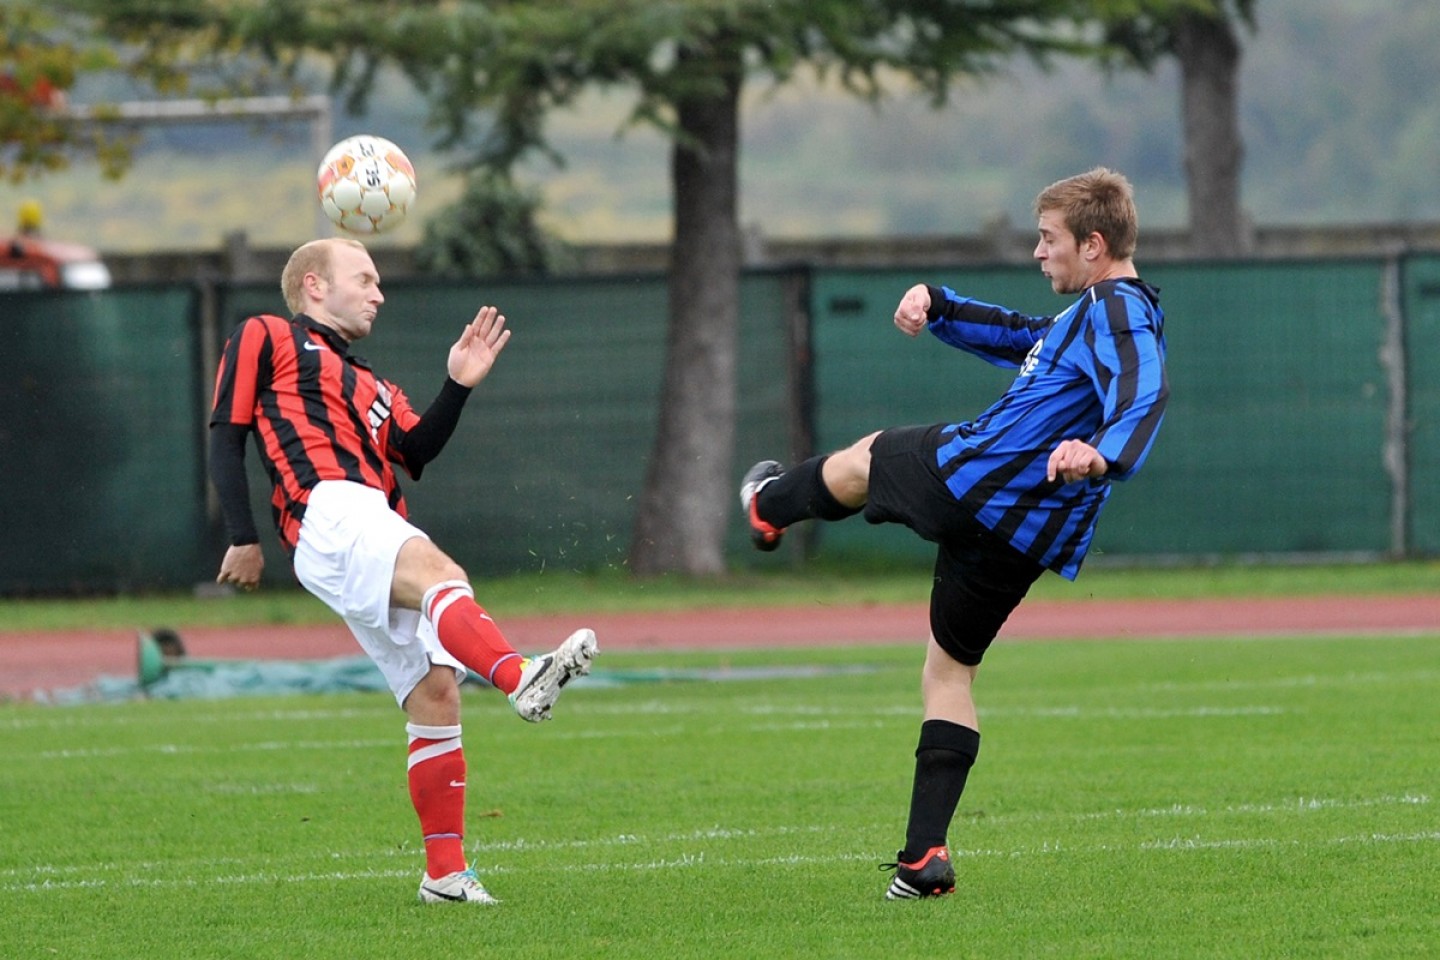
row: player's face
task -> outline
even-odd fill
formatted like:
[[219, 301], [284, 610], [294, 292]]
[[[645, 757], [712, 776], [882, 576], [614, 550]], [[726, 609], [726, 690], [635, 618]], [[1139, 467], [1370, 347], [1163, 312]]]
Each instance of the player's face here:
[[348, 245], [338, 245], [332, 251], [331, 269], [332, 279], [328, 282], [320, 280], [324, 291], [323, 310], [326, 316], [316, 318], [334, 328], [348, 341], [352, 342], [368, 335], [384, 298], [381, 292], [378, 272], [368, 252]]
[[1089, 264], [1082, 255], [1082, 247], [1074, 235], [1063, 222], [1063, 217], [1058, 211], [1048, 210], [1040, 214], [1038, 226], [1039, 238], [1033, 254], [1039, 262], [1043, 273], [1050, 281], [1054, 292], [1061, 294], [1079, 293], [1088, 286]]

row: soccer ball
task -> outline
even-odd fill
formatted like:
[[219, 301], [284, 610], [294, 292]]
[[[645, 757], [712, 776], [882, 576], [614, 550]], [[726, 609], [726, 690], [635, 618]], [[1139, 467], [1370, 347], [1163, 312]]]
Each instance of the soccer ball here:
[[401, 149], [389, 140], [374, 135], [358, 135], [339, 141], [324, 155], [317, 172], [317, 184], [320, 203], [328, 218], [342, 230], [356, 234], [379, 233], [393, 229], [403, 221], [416, 197], [417, 187], [414, 167]]

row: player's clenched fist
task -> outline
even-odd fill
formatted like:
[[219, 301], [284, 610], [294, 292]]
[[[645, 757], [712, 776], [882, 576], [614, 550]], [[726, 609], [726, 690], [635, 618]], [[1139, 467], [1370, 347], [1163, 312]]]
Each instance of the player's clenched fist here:
[[1103, 476], [1108, 470], [1108, 463], [1096, 448], [1085, 442], [1077, 439], [1071, 439], [1061, 442], [1050, 456], [1047, 467], [1047, 479], [1053, 481], [1058, 477], [1064, 484], [1087, 478]]
[[896, 309], [894, 316], [894, 323], [901, 331], [912, 337], [917, 336], [928, 322], [928, 314], [931, 304], [929, 289], [926, 284], [916, 284], [905, 293]]

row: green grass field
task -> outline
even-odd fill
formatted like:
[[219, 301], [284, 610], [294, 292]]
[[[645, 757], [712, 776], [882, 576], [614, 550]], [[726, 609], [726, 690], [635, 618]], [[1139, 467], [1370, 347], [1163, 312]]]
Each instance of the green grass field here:
[[0, 704], [0, 957], [163, 958], [732, 957], [1374, 958], [1431, 956], [1440, 942], [1440, 832], [1436, 826], [1437, 637], [999, 644], [979, 678], [985, 744], [950, 837], [960, 881], [957, 895], [937, 901], [886, 903], [879, 861], [892, 858], [902, 838], [917, 720], [919, 646], [697, 654], [614, 654], [566, 694], [548, 725], [522, 724], [492, 691], [467, 692], [465, 734], [471, 783], [468, 849], [501, 907], [421, 906], [414, 898], [423, 859], [405, 789], [403, 720], [389, 696], [360, 694], [59, 707]]

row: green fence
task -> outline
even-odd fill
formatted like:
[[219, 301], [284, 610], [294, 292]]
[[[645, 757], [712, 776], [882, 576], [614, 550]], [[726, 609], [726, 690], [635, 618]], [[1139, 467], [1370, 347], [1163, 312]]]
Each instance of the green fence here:
[[[372, 335], [355, 347], [423, 411], [442, 383], [448, 347], [483, 303], [500, 304], [513, 335], [498, 364], [471, 398], [454, 437], [418, 483], [402, 481], [412, 518], [475, 577], [541, 569], [589, 569], [623, 564], [657, 424], [666, 324], [666, 283], [661, 277], [493, 284], [386, 283], [386, 302]], [[785, 285], [794, 281], [777, 273], [746, 276], [742, 290], [739, 431], [747, 444], [770, 449], [785, 442]], [[220, 338], [251, 313], [278, 310], [273, 286], [231, 289], [220, 299]], [[269, 520], [268, 484], [251, 454], [251, 484], [257, 519]], [[268, 575], [290, 575], [273, 537], [266, 536]], [[743, 531], [733, 531], [732, 554], [744, 547]]]
[[[1145, 270], [1146, 279], [1163, 289], [1171, 398], [1162, 432], [1142, 473], [1113, 491], [1091, 555], [1200, 556], [1279, 553], [1375, 553], [1390, 550], [1391, 485], [1384, 457], [1389, 392], [1381, 355], [1386, 335], [1382, 261], [1174, 265]], [[894, 329], [891, 318], [901, 294], [916, 281], [943, 284], [970, 296], [1040, 315], [1057, 313], [1070, 302], [1054, 295], [1035, 268], [828, 272], [816, 278], [813, 304], [820, 447], [831, 450], [882, 426], [968, 420], [982, 411], [1009, 384], [1012, 374], [925, 336], [912, 340]], [[826, 527], [825, 548], [929, 556], [930, 549], [904, 531], [878, 532], [858, 524]], [[1430, 371], [1440, 371], [1440, 352], [1426, 358]], [[1440, 301], [1434, 302], [1431, 321], [1440, 325]], [[1434, 381], [1433, 375], [1411, 375], [1411, 382]]]
[[0, 506], [4, 510], [3, 548], [0, 552], [0, 593], [139, 589], [194, 581], [206, 541], [202, 486], [202, 441], [195, 414], [198, 380], [195, 293], [182, 288], [81, 294], [19, 293], [0, 296], [0, 387], [6, 414], [0, 427]]
[[[1265, 555], [1440, 554], [1440, 497], [1429, 483], [1440, 454], [1440, 255], [1316, 262], [1169, 264], [1145, 270], [1164, 293], [1172, 398], [1166, 422], [1144, 472], [1115, 491], [1097, 536], [1095, 557], [1152, 560]], [[201, 290], [183, 286], [76, 294], [18, 293], [0, 295], [0, 377], [8, 414], [0, 428], [0, 496], [6, 518], [0, 594], [175, 588], [211, 579], [223, 548], [204, 473], [205, 424], [213, 366], [221, 341], [245, 315], [281, 309], [275, 284]], [[482, 302], [501, 304], [515, 333], [499, 365], [473, 397], [454, 439], [420, 482], [404, 485], [416, 520], [477, 577], [548, 568], [589, 569], [623, 563], [655, 430], [664, 344], [666, 285], [662, 276], [494, 284], [390, 283], [377, 331], [357, 349], [424, 408], [441, 382], [447, 345]], [[1034, 267], [748, 272], [743, 281], [736, 475], [757, 458], [832, 449], [884, 426], [969, 419], [993, 401], [1013, 375], [925, 336], [912, 340], [892, 328], [893, 307], [908, 285], [927, 280], [1040, 315], [1064, 308]], [[870, 527], [858, 519], [815, 531], [815, 547], [828, 555], [925, 560], [931, 551], [903, 529]], [[252, 461], [252, 489], [274, 580], [290, 578], [268, 530], [267, 484]], [[727, 550], [737, 566], [795, 563], [802, 550], [754, 554], [736, 522]]]
[[1411, 553], [1440, 554], [1440, 491], [1434, 479], [1440, 471], [1440, 257], [1407, 259], [1399, 284], [1402, 312], [1405, 319], [1404, 339], [1407, 442], [1401, 455], [1408, 480], [1404, 494], [1406, 547]]

